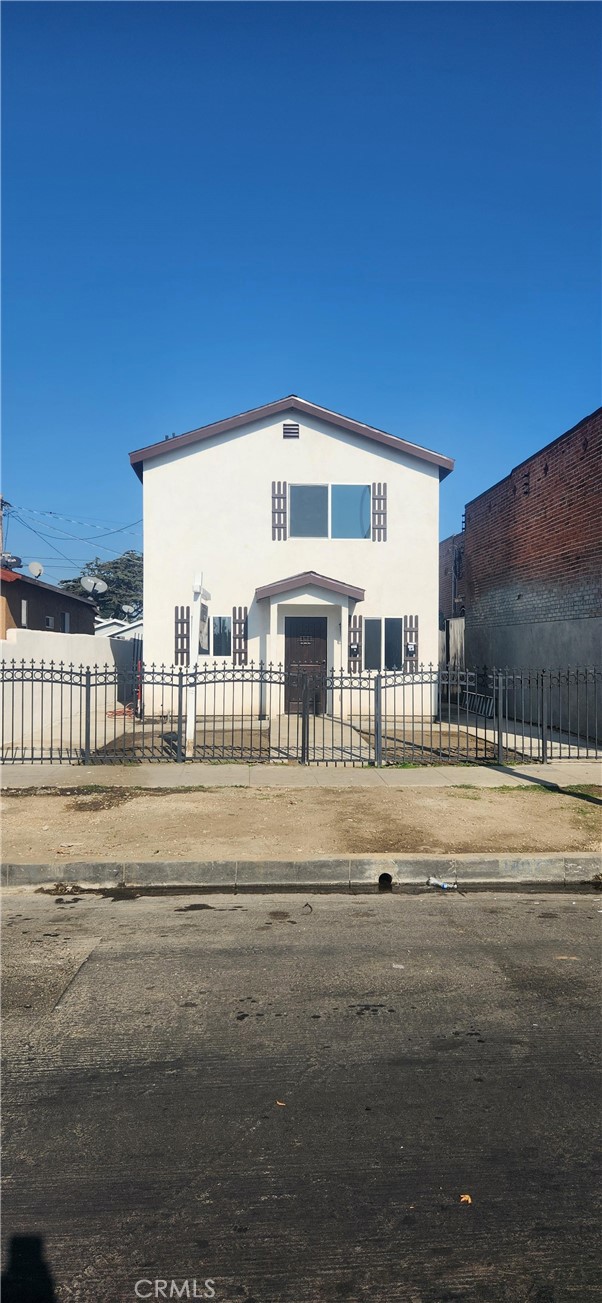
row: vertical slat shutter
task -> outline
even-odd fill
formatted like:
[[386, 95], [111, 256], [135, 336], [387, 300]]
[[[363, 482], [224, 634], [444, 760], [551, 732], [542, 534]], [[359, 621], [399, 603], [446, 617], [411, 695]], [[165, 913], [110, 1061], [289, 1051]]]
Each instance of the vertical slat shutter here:
[[174, 665], [179, 666], [188, 666], [190, 661], [190, 606], [176, 606], [174, 612]]
[[372, 541], [383, 542], [387, 540], [387, 484], [379, 482], [372, 484]]
[[287, 482], [272, 481], [272, 539], [280, 541], [287, 539]]
[[[361, 671], [362, 665], [362, 616], [355, 615], [350, 619], [349, 626], [348, 651], [348, 657], [349, 673], [355, 673]], [[352, 648], [357, 649], [352, 653]]]
[[[404, 616], [404, 645], [403, 649], [404, 657], [404, 668], [405, 672], [415, 672], [419, 664], [418, 621], [418, 616]], [[413, 656], [407, 656], [407, 644], [412, 642], [415, 646], [415, 652]]]
[[247, 664], [248, 654], [248, 612], [247, 607], [234, 607], [232, 614], [232, 646], [233, 664], [241, 666]]

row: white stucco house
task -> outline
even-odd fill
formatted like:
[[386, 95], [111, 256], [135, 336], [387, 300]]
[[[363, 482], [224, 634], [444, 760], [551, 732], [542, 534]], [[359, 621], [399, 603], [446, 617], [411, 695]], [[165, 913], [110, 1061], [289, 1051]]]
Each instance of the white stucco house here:
[[309, 666], [353, 673], [361, 670], [412, 669], [421, 663], [438, 663], [438, 533], [440, 480], [452, 471], [454, 463], [447, 457], [293, 395], [130, 453], [130, 462], [143, 484], [144, 550], [144, 663], [186, 667], [194, 661], [195, 602], [202, 605], [199, 661], [210, 665], [214, 660], [240, 666], [255, 662]]

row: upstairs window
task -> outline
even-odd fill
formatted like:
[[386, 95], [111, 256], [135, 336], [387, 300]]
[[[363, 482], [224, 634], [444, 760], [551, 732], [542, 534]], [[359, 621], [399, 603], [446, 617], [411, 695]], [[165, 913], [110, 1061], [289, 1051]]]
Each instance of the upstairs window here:
[[369, 485], [354, 485], [332, 484], [331, 489], [331, 538], [370, 538], [371, 528], [371, 494]]
[[327, 485], [292, 485], [290, 489], [290, 537], [328, 538], [328, 501], [329, 493]]
[[330, 485], [290, 485], [290, 537], [357, 539], [369, 539], [371, 535], [371, 485], [341, 484]]
[[55, 620], [54, 616], [45, 616], [45, 626], [46, 630], [54, 630], [55, 626]]
[[28, 603], [26, 599], [21, 599], [21, 627], [26, 628], [28, 627]]
[[64, 633], [70, 633], [70, 612], [60, 612], [60, 631]]

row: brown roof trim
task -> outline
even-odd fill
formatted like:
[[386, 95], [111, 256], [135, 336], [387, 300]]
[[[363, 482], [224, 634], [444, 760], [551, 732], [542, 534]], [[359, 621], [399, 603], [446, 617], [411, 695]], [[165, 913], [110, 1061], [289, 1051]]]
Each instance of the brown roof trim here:
[[85, 597], [77, 595], [63, 589], [56, 585], [52, 585], [29, 576], [24, 575], [18, 572], [2, 568], [0, 571], [0, 580], [4, 583], [11, 583], [17, 581], [34, 587], [37, 589], [41, 588], [54, 594], [62, 600], [81, 602], [96, 610], [96, 605], [91, 597]]
[[200, 443], [219, 435], [233, 431], [255, 420], [266, 419], [281, 413], [295, 411], [314, 418], [320, 419], [345, 431], [388, 447], [401, 454], [412, 456], [439, 467], [441, 480], [454, 469], [454, 460], [410, 442], [312, 403], [295, 395], [290, 395], [281, 399], [234, 416], [148, 446], [130, 453], [130, 463], [142, 481], [143, 463], [169, 452]]
[[255, 596], [257, 600], [279, 595], [300, 588], [305, 588], [311, 586], [321, 588], [358, 601], [364, 600], [365, 590], [338, 580], [321, 575], [313, 571], [307, 571], [266, 585], [256, 589]]

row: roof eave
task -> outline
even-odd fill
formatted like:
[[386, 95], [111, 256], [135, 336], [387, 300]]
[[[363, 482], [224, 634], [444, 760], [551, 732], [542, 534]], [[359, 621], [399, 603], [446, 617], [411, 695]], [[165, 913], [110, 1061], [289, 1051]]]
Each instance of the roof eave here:
[[297, 411], [324, 421], [347, 432], [391, 448], [395, 451], [438, 466], [440, 479], [444, 478], [454, 470], [454, 460], [443, 455], [346, 417], [289, 394], [287, 397], [237, 415], [133, 451], [129, 455], [130, 463], [138, 477], [142, 482], [144, 462], [155, 459], [167, 453], [200, 443], [224, 433], [230, 433], [255, 420], [266, 419], [287, 411]]

